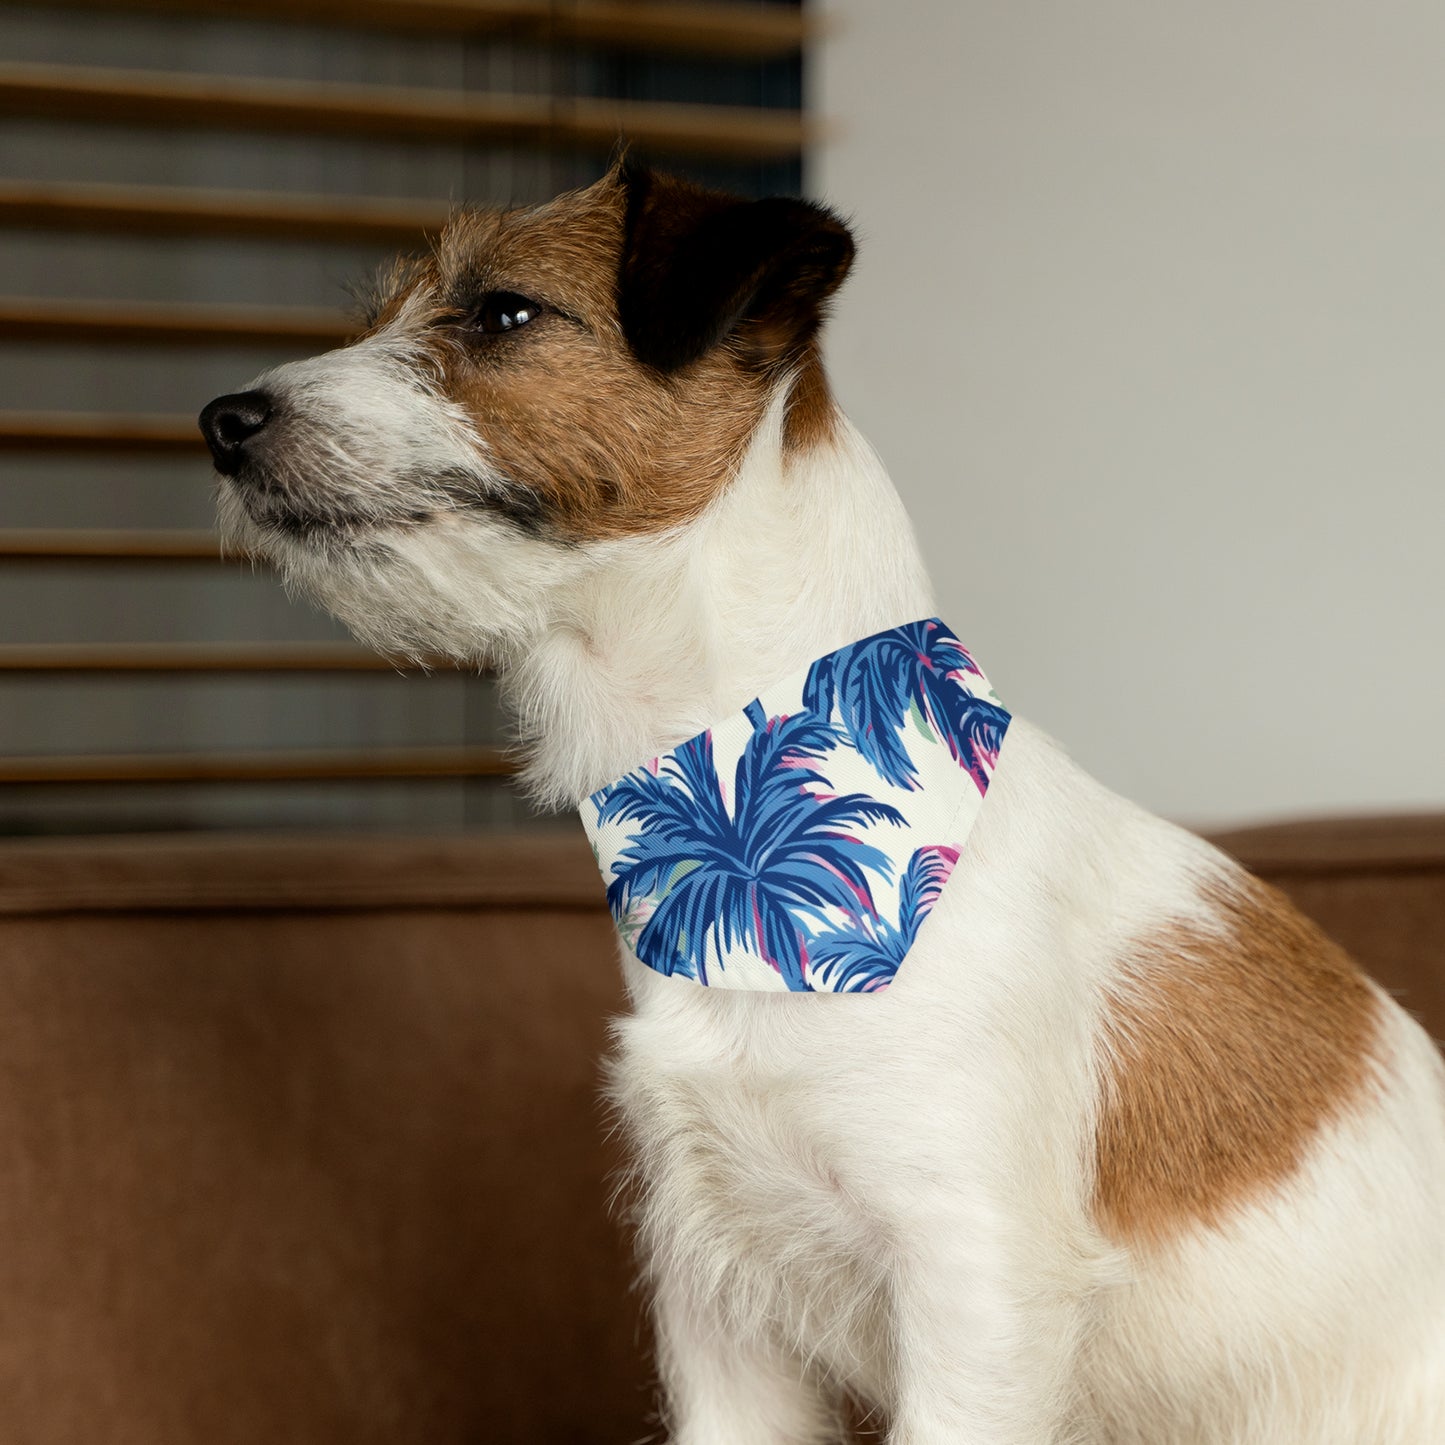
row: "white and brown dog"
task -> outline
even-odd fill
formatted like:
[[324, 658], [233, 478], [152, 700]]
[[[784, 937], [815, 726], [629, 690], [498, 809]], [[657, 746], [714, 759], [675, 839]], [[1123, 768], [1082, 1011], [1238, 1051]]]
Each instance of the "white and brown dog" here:
[[[661, 975], [621, 948], [634, 1011], [618, 1028], [615, 1093], [635, 1146], [669, 1425], [678, 1445], [798, 1445], [835, 1439], [845, 1393], [876, 1406], [895, 1445], [1427, 1445], [1445, 1442], [1445, 1068], [1424, 1032], [1287, 904], [1200, 840], [1110, 795], [1033, 728], [1015, 721], [977, 823], [892, 989], [863, 999], [728, 992]], [[792, 200], [740, 201], [624, 164], [593, 187], [530, 210], [458, 214], [430, 257], [397, 270], [364, 337], [339, 351], [272, 371], [202, 414], [221, 482], [223, 526], [383, 650], [494, 665], [520, 721], [531, 785], [548, 802], [574, 805], [833, 649], [935, 611], [912, 531], [880, 461], [832, 403], [815, 344], [823, 310], [853, 258], [848, 230], [826, 209]]]

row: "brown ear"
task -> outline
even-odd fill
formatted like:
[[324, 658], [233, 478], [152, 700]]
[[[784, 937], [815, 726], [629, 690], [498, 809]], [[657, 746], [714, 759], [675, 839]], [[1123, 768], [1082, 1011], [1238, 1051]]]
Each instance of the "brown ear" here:
[[618, 285], [619, 315], [625, 336], [637, 359], [667, 374], [691, 363], [730, 336], [737, 336], [750, 358], [761, 364], [785, 363], [797, 357], [821, 324], [827, 300], [848, 274], [855, 246], [844, 222], [824, 207], [786, 197], [747, 201], [623, 162], [618, 175], [626, 195], [626, 218]]

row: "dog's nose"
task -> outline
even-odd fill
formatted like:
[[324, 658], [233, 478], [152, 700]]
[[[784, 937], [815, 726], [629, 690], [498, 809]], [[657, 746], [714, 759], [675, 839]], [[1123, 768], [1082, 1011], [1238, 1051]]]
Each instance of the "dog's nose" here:
[[246, 443], [265, 427], [272, 414], [272, 398], [263, 391], [249, 391], [243, 393], [224, 395], [210, 402], [200, 413], [199, 424], [218, 471], [227, 476], [235, 475], [240, 469], [245, 458]]

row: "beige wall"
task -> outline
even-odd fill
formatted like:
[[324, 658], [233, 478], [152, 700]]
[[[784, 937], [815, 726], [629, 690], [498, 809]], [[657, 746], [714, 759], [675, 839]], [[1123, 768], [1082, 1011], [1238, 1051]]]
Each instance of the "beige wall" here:
[[842, 130], [811, 172], [812, 187], [855, 218], [864, 250], [832, 327], [830, 355], [840, 396], [882, 452], [915, 516], [950, 620], [974, 645], [1002, 696], [1052, 732], [1101, 779], [1161, 812], [1200, 823], [1327, 811], [1445, 806], [1445, 5], [1394, 0], [1178, 4], [1022, 0], [832, 0], [836, 29], [815, 70], [813, 100]]

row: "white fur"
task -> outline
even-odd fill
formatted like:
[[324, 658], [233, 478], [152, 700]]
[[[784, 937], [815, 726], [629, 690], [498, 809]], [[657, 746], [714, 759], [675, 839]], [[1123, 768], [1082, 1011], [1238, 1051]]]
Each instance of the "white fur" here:
[[[1445, 1441], [1445, 1070], [1424, 1034], [1388, 1001], [1381, 1096], [1318, 1137], [1306, 1165], [1281, 1193], [1241, 1208], [1224, 1229], [1195, 1228], [1160, 1253], [1132, 1253], [1103, 1238], [1090, 1212], [1102, 1001], [1129, 943], [1171, 918], [1209, 918], [1202, 887], [1233, 868], [1207, 845], [1107, 793], [1026, 722], [1013, 722], [985, 808], [949, 885], [892, 989], [879, 997], [797, 997], [714, 991], [656, 975], [621, 950], [634, 1012], [618, 1024], [613, 1091], [636, 1149], [643, 1248], [654, 1290], [669, 1420], [675, 1445], [795, 1445], [832, 1440], [844, 1388], [879, 1405], [895, 1445], [1415, 1445]], [[520, 721], [536, 792], [567, 804], [742, 705], [766, 683], [851, 640], [935, 610], [907, 519], [876, 456], [846, 423], [833, 443], [785, 461], [780, 393], [732, 484], [700, 520], [670, 535], [563, 548], [470, 513], [387, 533], [357, 554], [258, 534], [233, 507], [231, 522], [374, 643], [495, 661]], [[269, 382], [338, 406], [351, 375], [326, 358]], [[457, 438], [423, 387], [404, 394], [410, 436]], [[484, 461], [484, 438], [462, 444]]]

